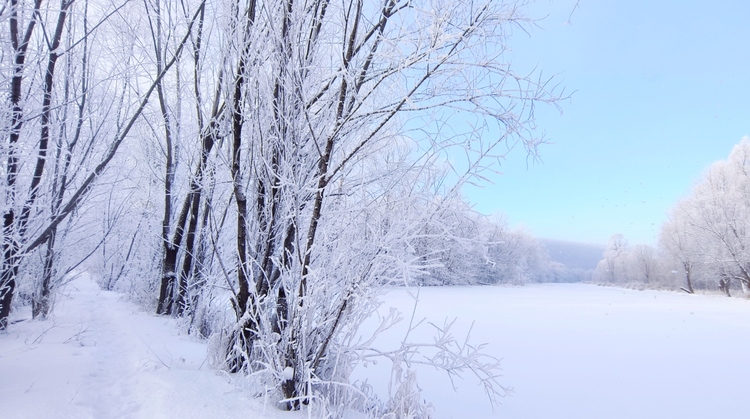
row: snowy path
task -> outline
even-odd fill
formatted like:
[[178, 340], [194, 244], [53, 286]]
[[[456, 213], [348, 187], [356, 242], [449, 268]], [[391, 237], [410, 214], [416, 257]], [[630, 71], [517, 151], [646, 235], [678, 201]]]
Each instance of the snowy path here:
[[[178, 333], [173, 320], [145, 313], [132, 304], [122, 300], [118, 294], [100, 290], [86, 274], [66, 286], [59, 299], [53, 316], [45, 321], [22, 321], [11, 326], [8, 331], [0, 334], [0, 417], [7, 418], [274, 418], [283, 414], [285, 418], [296, 418], [297, 414], [285, 414], [270, 407], [264, 408], [261, 401], [248, 397], [232, 383], [230, 378], [214, 371], [206, 365], [206, 344]], [[11, 320], [31, 317], [28, 313], [17, 313]]]

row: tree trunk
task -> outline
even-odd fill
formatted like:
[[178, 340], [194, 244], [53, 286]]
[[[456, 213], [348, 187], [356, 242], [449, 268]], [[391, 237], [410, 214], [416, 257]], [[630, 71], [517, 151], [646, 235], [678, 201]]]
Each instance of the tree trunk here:
[[685, 270], [686, 280], [687, 290], [690, 294], [694, 294], [694, 289], [692, 283], [691, 269], [689, 263], [684, 263], [683, 265]]
[[722, 274], [720, 279], [719, 282], [719, 287], [721, 291], [725, 293], [727, 297], [731, 297], [731, 296], [729, 288], [729, 277], [725, 275]]
[[[21, 215], [20, 226], [21, 237], [25, 237], [25, 230], [31, 210], [36, 200], [44, 171], [49, 143], [52, 93], [56, 63], [59, 57], [57, 51], [60, 45], [68, 8], [72, 2], [61, 1], [61, 9], [59, 13], [53, 40], [50, 49], [44, 83], [41, 122], [41, 132], [39, 146], [39, 152], [28, 199]], [[54, 248], [56, 233], [56, 228], [48, 238], [42, 282], [38, 289], [38, 293], [34, 298], [32, 312], [32, 317], [40, 316], [45, 319], [50, 310], [51, 286], [54, 264]]]
[[19, 247], [18, 243], [15, 239], [15, 228], [14, 212], [12, 208], [4, 215], [4, 228], [3, 257], [2, 272], [0, 278], [0, 330], [4, 330], [7, 328], [9, 315], [16, 284], [15, 280], [18, 272], [18, 251]]
[[[183, 258], [183, 264], [180, 272], [177, 296], [175, 301], [176, 307], [176, 312], [177, 316], [181, 316], [189, 309], [188, 305], [189, 301], [187, 297], [188, 291], [188, 284], [191, 276], [195, 250], [195, 240], [198, 221], [198, 214], [201, 195], [199, 191], [193, 195], [191, 206]], [[199, 182], [202, 183], [202, 178]]]
[[162, 263], [162, 270], [160, 290], [157, 307], [157, 314], [166, 315], [172, 314], [173, 295], [175, 283], [178, 248], [170, 243], [165, 243], [164, 256]]
[[[162, 273], [159, 298], [157, 306], [157, 314], [169, 315], [173, 313], [175, 299], [184, 301], [183, 289], [178, 288], [176, 297], [174, 293], [178, 277], [177, 273], [178, 253], [188, 226], [187, 233], [191, 234], [190, 225], [194, 228], [197, 221], [197, 214], [191, 214], [194, 207], [197, 212], [197, 205], [193, 202], [200, 202], [202, 187], [203, 174], [209, 156], [214, 145], [213, 131], [215, 122], [215, 117], [202, 139], [201, 158], [191, 181], [190, 190], [183, 202], [180, 214], [177, 221], [175, 231], [172, 239], [164, 244], [164, 256], [162, 264]], [[192, 217], [188, 225], [188, 216]]]
[[233, 183], [233, 191], [237, 208], [237, 231], [236, 238], [238, 291], [234, 299], [234, 307], [238, 325], [237, 331], [240, 345], [239, 353], [232, 349], [234, 342], [230, 343], [228, 358], [230, 371], [238, 371], [244, 364], [251, 362], [249, 358], [258, 332], [259, 326], [257, 318], [258, 312], [258, 299], [250, 290], [250, 284], [248, 276], [247, 253], [247, 199], [242, 181], [242, 134], [244, 119], [242, 114], [243, 100], [243, 92], [246, 82], [245, 74], [251, 49], [250, 32], [254, 24], [256, 11], [256, 4], [254, 0], [249, 2], [248, 7], [244, 14], [245, 24], [245, 34], [243, 40], [243, 47], [236, 71], [232, 103], [232, 161], [231, 172]]
[[51, 307], [51, 285], [54, 272], [54, 249], [56, 233], [53, 233], [48, 239], [43, 272], [42, 281], [37, 291], [37, 295], [32, 299], [32, 317], [45, 319], [49, 315]]
[[6, 329], [12, 301], [15, 289], [19, 258], [18, 252], [20, 247], [15, 213], [13, 208], [15, 204], [18, 172], [18, 160], [16, 148], [18, 144], [23, 123], [23, 109], [21, 105], [23, 74], [25, 66], [26, 52], [39, 16], [41, 0], [35, 0], [31, 19], [24, 34], [19, 27], [19, 21], [18, 10], [20, 6], [18, 0], [11, 0], [9, 22], [11, 44], [14, 55], [14, 63], [13, 76], [11, 80], [11, 125], [8, 144], [8, 156], [6, 166], [6, 204], [8, 208], [4, 215], [3, 234], [3, 254], [2, 271], [0, 275], [0, 330]]

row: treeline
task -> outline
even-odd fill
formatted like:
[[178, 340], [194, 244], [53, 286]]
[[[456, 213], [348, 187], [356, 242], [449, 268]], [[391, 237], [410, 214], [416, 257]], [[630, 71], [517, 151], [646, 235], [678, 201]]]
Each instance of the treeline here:
[[658, 248], [642, 245], [630, 247], [621, 235], [613, 236], [594, 274], [594, 280], [601, 283], [616, 284], [640, 284], [644, 286], [680, 289], [692, 294], [695, 290], [719, 290], [730, 296], [734, 289], [746, 295], [750, 289], [750, 140], [746, 136], [734, 147], [726, 160], [716, 162], [710, 166], [695, 185], [691, 193], [675, 205], [661, 231]]
[[450, 236], [433, 235], [418, 241], [416, 245], [423, 249], [425, 273], [417, 278], [417, 282], [422, 285], [481, 285], [502, 284], [521, 285], [529, 283], [560, 282], [579, 282], [589, 280], [591, 276], [591, 270], [569, 268], [561, 263], [553, 261], [548, 250], [542, 242], [524, 229], [509, 229], [504, 219], [483, 217], [467, 207], [464, 212], [457, 214], [451, 220], [454, 225], [454, 234]]

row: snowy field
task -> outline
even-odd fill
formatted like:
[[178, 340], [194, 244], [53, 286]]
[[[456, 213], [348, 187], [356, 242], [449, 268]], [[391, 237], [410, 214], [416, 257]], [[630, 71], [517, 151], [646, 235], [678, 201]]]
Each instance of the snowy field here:
[[[491, 353], [503, 359], [503, 384], [515, 390], [493, 411], [486, 403], [481, 389], [467, 382], [457, 384], [457, 393], [433, 370], [421, 370], [419, 378], [425, 399], [433, 403], [439, 418], [591, 418], [697, 418], [749, 418], [750, 414], [744, 402], [750, 380], [748, 353], [750, 346], [750, 300], [669, 292], [627, 290], [583, 284], [551, 284], [520, 287], [458, 287], [424, 288], [420, 291], [416, 317], [427, 317], [439, 325], [447, 318], [459, 317], [457, 325], [467, 331], [473, 319], [472, 339], [476, 342], [489, 342]], [[402, 289], [388, 294], [387, 304], [410, 311], [414, 301]]]
[[[415, 318], [426, 317], [437, 325], [458, 316], [455, 331], [467, 331], [473, 320], [472, 341], [489, 343], [489, 351], [503, 359], [504, 375], [501, 382], [515, 390], [493, 412], [479, 387], [468, 380], [455, 382], [456, 392], [439, 372], [425, 368], [418, 372], [424, 397], [434, 405], [437, 418], [747, 418], [749, 414], [744, 402], [750, 377], [747, 352], [750, 347], [750, 300], [650, 291], [635, 291], [584, 285], [532, 285], [524, 287], [457, 287], [421, 289]], [[70, 284], [59, 301], [54, 317], [44, 322], [20, 321], [0, 336], [0, 406], [3, 418], [306, 418], [305, 412], [289, 413], [276, 410], [237, 387], [227, 375], [210, 370], [206, 362], [206, 344], [178, 333], [174, 321], [142, 312], [113, 293], [98, 290], [89, 278], [83, 277]], [[401, 288], [386, 294], [383, 310], [392, 305], [411, 315], [414, 300]], [[357, 371], [377, 388], [388, 373], [386, 362]], [[390, 331], [378, 344], [385, 348], [403, 338], [403, 329]], [[426, 328], [409, 336], [414, 340], [429, 338]], [[27, 319], [26, 313], [15, 313], [13, 320]]]

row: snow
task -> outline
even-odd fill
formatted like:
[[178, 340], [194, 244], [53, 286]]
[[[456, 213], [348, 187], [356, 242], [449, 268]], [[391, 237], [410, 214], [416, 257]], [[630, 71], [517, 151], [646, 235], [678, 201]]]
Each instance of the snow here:
[[[271, 419], [281, 417], [292, 419], [302, 417], [299, 413], [285, 413], [247, 395], [225, 374], [218, 373], [207, 365], [205, 343], [179, 333], [175, 320], [146, 313], [113, 292], [101, 291], [88, 275], [82, 275], [64, 288], [50, 319], [43, 321], [25, 320], [10, 326], [8, 331], [0, 334], [0, 416], [6, 419], [27, 418], [252, 418]], [[14, 313], [10, 321], [31, 317], [28, 313]]]
[[291, 367], [286, 367], [283, 371], [283, 376], [284, 380], [291, 380], [294, 376], [294, 369]]
[[[424, 317], [439, 325], [458, 316], [457, 325], [467, 332], [475, 320], [470, 336], [474, 342], [487, 342], [491, 353], [501, 359], [504, 370], [501, 382], [515, 390], [492, 411], [479, 387], [467, 379], [456, 382], [457, 392], [445, 380], [445, 374], [428, 368], [418, 368], [418, 378], [425, 399], [433, 404], [439, 418], [658, 418], [748, 418], [747, 409], [743, 407], [750, 370], [747, 355], [750, 341], [750, 300], [712, 295], [691, 295], [673, 292], [640, 291], [581, 284], [551, 284], [520, 287], [438, 287], [420, 289], [416, 319]], [[385, 298], [384, 312], [390, 306], [411, 314], [414, 300], [404, 289], [391, 291]], [[372, 377], [387, 377], [387, 373], [374, 374], [372, 365], [366, 371], [371, 384], [378, 388]], [[426, 340], [430, 334], [426, 328], [421, 335], [412, 336], [412, 340]], [[405, 326], [393, 335], [403, 338]], [[380, 343], [385, 350], [389, 342]]]
[[[454, 382], [455, 391], [444, 374], [429, 368], [417, 368], [424, 399], [434, 405], [437, 418], [668, 418], [748, 418], [743, 402], [750, 373], [746, 352], [750, 344], [750, 300], [712, 295], [691, 295], [669, 292], [627, 290], [578, 284], [556, 284], [519, 287], [437, 287], [420, 289], [415, 319], [425, 317], [437, 325], [458, 316], [454, 332], [458, 337], [470, 329], [473, 342], [487, 342], [490, 353], [504, 360], [502, 383], [515, 389], [493, 412], [482, 391], [468, 376]], [[0, 404], [3, 418], [229, 418], [294, 419], [308, 417], [307, 412], [282, 412], [261, 398], [254, 398], [230, 376], [208, 367], [206, 343], [180, 333], [175, 320], [146, 313], [114, 293], [99, 290], [89, 276], [83, 274], [64, 289], [51, 318], [44, 321], [21, 320], [0, 335]], [[413, 306], [412, 290], [396, 289], [386, 293], [381, 311], [396, 306], [408, 317], [398, 329], [387, 332], [376, 344], [385, 349], [402, 341]], [[356, 371], [357, 378], [367, 378], [376, 390], [383, 392], [390, 367], [386, 361]], [[429, 327], [425, 324], [409, 336], [409, 340], [430, 340]], [[27, 312], [15, 312], [11, 320], [28, 319]]]

